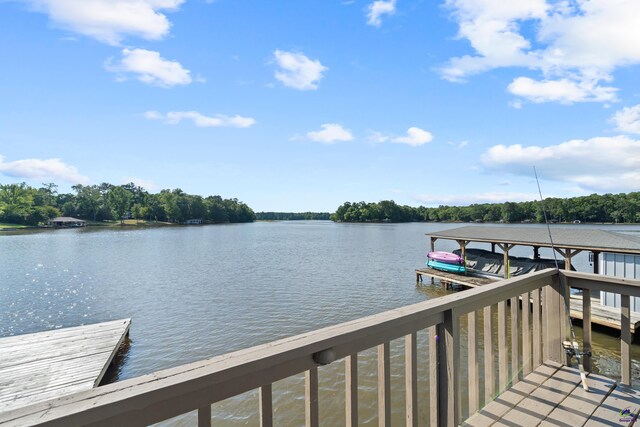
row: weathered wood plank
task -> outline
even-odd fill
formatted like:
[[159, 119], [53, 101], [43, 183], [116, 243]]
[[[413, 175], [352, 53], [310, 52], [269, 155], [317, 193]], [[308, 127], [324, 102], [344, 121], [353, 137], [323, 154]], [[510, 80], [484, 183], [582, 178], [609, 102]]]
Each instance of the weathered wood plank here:
[[532, 354], [532, 369], [534, 369], [541, 365], [542, 361], [542, 343], [541, 332], [542, 328], [541, 317], [541, 290], [537, 289], [532, 291], [533, 297], [533, 307], [532, 311], [533, 315], [532, 322], [532, 339], [533, 343]]
[[[621, 329], [620, 314], [621, 316], [620, 308], [604, 306], [600, 304], [599, 298], [590, 298], [591, 314], [591, 323], [600, 325], [619, 330]], [[571, 309], [571, 317], [575, 319], [582, 319], [584, 324], [583, 295], [571, 295], [570, 301]], [[640, 330], [640, 313], [634, 312], [630, 312], [630, 330], [632, 334]]]
[[0, 411], [7, 411], [78, 391], [91, 389], [98, 384], [129, 330], [130, 318], [116, 321], [10, 337], [0, 338]]
[[391, 402], [390, 357], [390, 347], [389, 342], [378, 345], [378, 423], [379, 427], [390, 427], [391, 423]]
[[417, 427], [418, 423], [418, 390], [417, 386], [418, 382], [417, 357], [417, 333], [413, 332], [405, 337], [405, 384], [406, 396], [405, 400], [406, 410], [406, 423], [407, 427]]
[[525, 376], [529, 374], [532, 370], [531, 338], [530, 314], [531, 310], [531, 303], [529, 293], [525, 293], [521, 295], [522, 313], [522, 328], [521, 326], [522, 334], [522, 375]]
[[500, 393], [507, 389], [509, 378], [508, 351], [507, 340], [507, 324], [506, 305], [506, 301], [502, 301], [498, 303], [498, 354], [499, 380], [498, 389]]
[[211, 427], [211, 405], [207, 405], [198, 409], [198, 427]]
[[495, 378], [494, 374], [495, 370], [494, 366], [493, 337], [493, 306], [489, 305], [483, 309], [483, 317], [484, 361], [484, 389], [485, 393], [484, 400], [484, 404], [486, 405], [493, 399], [495, 392]]
[[305, 372], [305, 427], [319, 427], [319, 412], [318, 389], [318, 368], [315, 366]]
[[574, 370], [563, 367], [556, 372], [539, 387], [535, 389], [532, 393], [520, 402], [496, 422], [494, 426], [536, 426], [542, 421], [554, 410], [557, 405], [573, 392], [576, 387], [580, 387], [581, 380], [579, 374]]
[[546, 381], [557, 372], [561, 365], [551, 362], [546, 362], [537, 368], [529, 375], [492, 401], [473, 416], [466, 420], [462, 425], [475, 427], [486, 426], [490, 425], [498, 420], [538, 388]]
[[510, 321], [511, 325], [511, 370], [510, 383], [513, 384], [517, 383], [521, 377], [520, 361], [521, 361], [520, 343], [519, 310], [519, 297], [514, 297], [510, 299], [511, 311]]
[[430, 426], [437, 427], [439, 418], [438, 417], [438, 343], [436, 326], [428, 327], [428, 336], [429, 342], [428, 346], [429, 352], [429, 414]]
[[591, 361], [592, 357], [589, 353], [591, 352], [592, 332], [592, 317], [591, 312], [592, 308], [591, 301], [591, 290], [585, 289], [582, 293], [582, 303], [583, 325], [583, 350], [584, 354], [581, 360], [584, 368], [587, 372], [591, 372]]
[[612, 426], [632, 426], [640, 413], [640, 392], [622, 386], [618, 386], [608, 395], [604, 401], [590, 417], [584, 425], [585, 427]]
[[629, 295], [621, 295], [621, 380], [622, 384], [629, 386], [631, 385], [631, 344], [630, 319], [630, 299]]
[[272, 388], [272, 384], [266, 384], [268, 385], [261, 386], [259, 390], [259, 405], [260, 427], [273, 427], [273, 409]]
[[480, 406], [480, 394], [479, 371], [478, 348], [477, 338], [478, 332], [477, 319], [476, 312], [474, 311], [467, 314], [468, 320], [468, 380], [469, 406], [469, 414], [476, 413]]
[[[581, 386], [576, 386], [572, 393], [555, 407], [540, 425], [545, 427], [560, 426], [570, 427], [583, 425], [587, 420], [602, 403], [609, 394], [615, 388], [616, 384], [614, 380], [598, 375], [590, 374], [588, 379], [589, 387], [589, 392], [585, 391]], [[564, 368], [572, 370], [575, 377], [579, 377], [579, 371], [575, 368]]]
[[345, 358], [345, 406], [346, 416], [345, 425], [348, 427], [358, 427], [358, 355], [356, 353]]

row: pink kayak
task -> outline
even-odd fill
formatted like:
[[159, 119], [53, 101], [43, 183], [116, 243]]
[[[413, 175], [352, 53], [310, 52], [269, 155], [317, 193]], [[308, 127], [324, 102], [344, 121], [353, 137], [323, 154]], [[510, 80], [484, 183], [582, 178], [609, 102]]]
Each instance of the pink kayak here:
[[463, 260], [460, 256], [453, 253], [441, 251], [435, 251], [434, 252], [430, 252], [426, 255], [430, 259], [442, 262], [452, 264], [463, 264]]

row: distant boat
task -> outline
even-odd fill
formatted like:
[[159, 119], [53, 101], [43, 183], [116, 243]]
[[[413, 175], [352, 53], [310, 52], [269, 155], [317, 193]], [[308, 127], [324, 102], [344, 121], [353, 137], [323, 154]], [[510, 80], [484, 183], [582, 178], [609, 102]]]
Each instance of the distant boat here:
[[466, 269], [464, 259], [460, 256], [456, 254], [442, 251], [434, 251], [427, 254], [428, 260], [426, 264], [428, 267], [439, 270], [456, 273], [466, 273]]

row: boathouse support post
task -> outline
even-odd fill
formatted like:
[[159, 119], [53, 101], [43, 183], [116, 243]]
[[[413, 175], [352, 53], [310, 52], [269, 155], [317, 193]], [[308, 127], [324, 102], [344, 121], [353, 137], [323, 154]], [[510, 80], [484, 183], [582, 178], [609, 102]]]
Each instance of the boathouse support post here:
[[[436, 251], [435, 250], [435, 243], [437, 239], [438, 238], [432, 237], [430, 237], [430, 252]], [[435, 280], [433, 276], [431, 278], [431, 285], [434, 286], [435, 284]]]
[[539, 251], [539, 247], [538, 246], [534, 246], [533, 249], [533, 259], [539, 259], [540, 257]]
[[461, 256], [465, 263], [466, 265], [466, 247], [470, 241], [460, 240], [455, 241], [457, 242], [460, 248], [461, 254]]
[[514, 244], [502, 243], [498, 243], [498, 245], [503, 252], [503, 265], [504, 271], [503, 278], [508, 279], [510, 275], [509, 270], [509, 250], [515, 246]]

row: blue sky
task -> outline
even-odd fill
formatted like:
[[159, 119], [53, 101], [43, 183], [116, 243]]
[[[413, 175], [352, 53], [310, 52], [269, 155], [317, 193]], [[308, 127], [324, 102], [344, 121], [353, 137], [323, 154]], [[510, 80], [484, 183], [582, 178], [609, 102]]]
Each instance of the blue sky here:
[[153, 192], [176, 187], [192, 194], [236, 197], [258, 211], [332, 211], [345, 201], [376, 201], [388, 199], [411, 206], [533, 200], [538, 197], [532, 167], [536, 165], [545, 196], [567, 197], [640, 190], [640, 8], [638, 0], [584, 0], [562, 1], [528, 0], [448, 0], [443, 2], [411, 0], [286, 0], [270, 1], [214, 0], [0, 0], [0, 183], [25, 182], [38, 187], [42, 182], [56, 182], [64, 192], [76, 183], [87, 184], [135, 182]]

